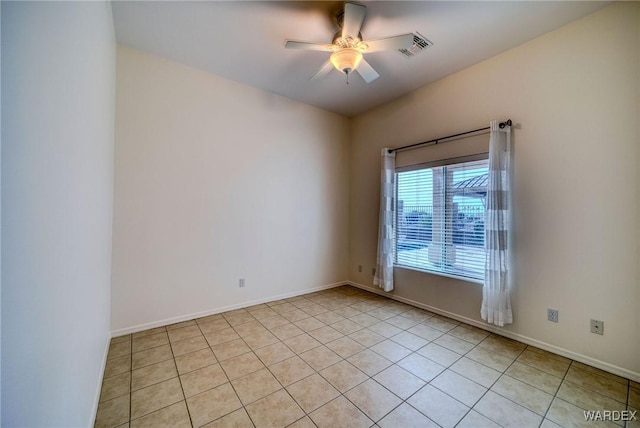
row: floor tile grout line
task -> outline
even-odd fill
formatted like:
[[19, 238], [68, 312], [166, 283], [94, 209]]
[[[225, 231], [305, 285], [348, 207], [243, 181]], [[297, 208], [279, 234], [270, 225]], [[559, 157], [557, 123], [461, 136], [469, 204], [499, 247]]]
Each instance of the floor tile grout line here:
[[[573, 360], [570, 360], [570, 362], [566, 369], [560, 382], [554, 394], [551, 402], [543, 418], [543, 423], [545, 419], [546, 419], [549, 412], [556, 398], [562, 400], [562, 398], [558, 397], [558, 393], [561, 389], [562, 385], [565, 381], [570, 368], [573, 363]], [[549, 418], [550, 421], [555, 423], [556, 422], [550, 419]], [[525, 349], [529, 349], [528, 345]]]
[[[627, 392], [627, 398], [626, 403], [625, 410], [627, 410], [630, 408], [631, 390], [631, 383], [632, 382], [628, 381]], [[628, 423], [627, 421], [625, 424], [625, 428], [628, 424]]]
[[[173, 348], [173, 344], [171, 341], [170, 345], [171, 353], [172, 353], [174, 366], [176, 371], [184, 399], [185, 405], [190, 422], [192, 427], [194, 426], [193, 419], [191, 415], [191, 411], [189, 408], [186, 395], [183, 384], [181, 376], [177, 366], [176, 357]], [[200, 333], [204, 338], [204, 335], [199, 325], [196, 321], [195, 324]], [[206, 342], [206, 337], [205, 340]]]
[[[133, 422], [150, 415], [158, 412], [174, 405], [179, 403], [183, 401], [185, 401], [185, 407], [186, 405], [186, 401], [185, 399], [172, 403], [168, 404], [150, 412], [135, 418], [128, 421], [129, 423]], [[169, 380], [174, 379], [176, 378], [170, 378], [172, 379], [167, 379]]]
[[[552, 376], [562, 381], [568, 370], [569, 365], [563, 374], [562, 377], [557, 376], [556, 374], [550, 373], [547, 371], [523, 361], [520, 361], [516, 360], [516, 362], [520, 362], [519, 363], [527, 366], [527, 367], [535, 369], [540, 371], [547, 375]], [[528, 345], [523, 352], [524, 354], [524, 351], [528, 350]]]
[[[615, 382], [621, 385], [626, 384], [629, 388], [631, 382], [630, 380], [614, 374], [606, 372], [575, 360], [570, 360], [572, 366], [574, 362], [575, 363], [586, 366], [591, 369], [597, 370], [596, 372], [577, 366], [576, 365], [575, 370], [581, 371], [597, 377], [606, 379], [610, 381]], [[623, 383], [611, 378], [609, 375], [617, 377], [626, 381]], [[605, 374], [598, 373], [599, 370], [605, 373]]]
[[[459, 421], [454, 425], [458, 425], [466, 416], [473, 408], [473, 406], [468, 406], [455, 397], [452, 396], [446, 392], [434, 385], [432, 385], [432, 381], [436, 379], [443, 373], [450, 369], [450, 368], [454, 363], [449, 366], [444, 368], [446, 369], [436, 375], [421, 388], [415, 392], [411, 396], [406, 399], [408, 405], [409, 405], [428, 418], [428, 415], [426, 415], [422, 412], [411, 405], [412, 404], [407, 401], [416, 394], [427, 386], [431, 386], [432, 387], [468, 408], [468, 409]], [[452, 372], [457, 374], [462, 377], [470, 381], [479, 385], [487, 390], [483, 394], [474, 404], [474, 405], [481, 400], [482, 396], [484, 396], [489, 389], [466, 377], [452, 370]], [[456, 362], [464, 356], [463, 354]], [[433, 344], [433, 341], [428, 342]]]
[[[129, 418], [129, 423], [133, 422], [145, 417], [146, 416], [148, 416], [172, 406], [176, 404], [180, 403], [184, 401], [186, 407], [186, 400], [184, 397], [184, 390], [182, 390], [182, 386], [180, 386], [180, 388], [183, 394], [183, 399], [166, 405], [166, 406], [159, 407], [156, 409], [150, 412], [133, 419]], [[164, 381], [153, 384], [137, 390], [135, 391], [141, 391], [151, 386], [157, 385], [163, 382], [165, 382], [172, 379], [175, 379], [175, 377], [171, 377], [173, 378], [165, 379]], [[188, 405], [187, 407], [187, 413], [189, 410]], [[191, 419], [191, 417], [188, 418]]]
[[[227, 382], [233, 391], [233, 392], [238, 399], [241, 405], [242, 410], [243, 408], [252, 424], [255, 426], [255, 423], [254, 423], [250, 413], [246, 409], [247, 405], [244, 404], [240, 398], [237, 391], [230, 378], [229, 375], [222, 365], [222, 361], [218, 357], [213, 349], [213, 348], [210, 344], [209, 347], [221, 369], [227, 379]], [[243, 338], [225, 316], [224, 317], [224, 312], [220, 314], [222, 317], [229, 326], [245, 345], [247, 348], [251, 349], [251, 348], [246, 342]], [[222, 418], [238, 410], [237, 408], [236, 410], [221, 416], [220, 417], [207, 422], [207, 424]], [[207, 390], [199, 392], [197, 395], [212, 390], [218, 387], [214, 387]], [[227, 359], [228, 360], [250, 352], [245, 352], [245, 353], [233, 356]], [[239, 339], [235, 339], [221, 343], [226, 343]], [[256, 356], [260, 362], [264, 364], [257, 355]], [[245, 375], [246, 376], [256, 372], [252, 372]], [[243, 378], [245, 376], [241, 376], [237, 379]], [[201, 328], [200, 332], [204, 335]], [[248, 310], [245, 312], [250, 314]], [[206, 344], [209, 344], [208, 339]], [[251, 315], [257, 321], [257, 319]], [[197, 328], [200, 328], [199, 324]], [[251, 351], [255, 355], [252, 349]], [[220, 343], [215, 345], [220, 345]], [[191, 424], [193, 427], [193, 422]], [[240, 325], [245, 323], [241, 323]], [[252, 321], [247, 321], [250, 322]], [[205, 339], [206, 341], [206, 336]]]
[[[385, 418], [388, 415], [394, 411], [403, 404], [405, 403], [410, 406], [411, 405], [407, 402], [409, 398], [417, 393], [430, 383], [426, 382], [425, 384], [406, 399], [399, 397], [385, 386], [376, 380], [375, 376], [390, 367], [395, 366], [402, 368], [402, 367], [397, 365], [398, 362], [416, 352], [416, 351], [411, 350], [396, 342], [393, 342], [406, 349], [412, 352], [410, 354], [395, 362], [391, 361], [387, 359], [391, 364], [384, 369], [377, 373], [371, 376], [366, 373], [364, 374], [368, 376], [368, 379], [354, 386], [348, 390], [341, 394], [343, 396], [364, 414], [366, 415], [363, 409], [360, 409], [357, 404], [352, 402], [349, 398], [345, 396], [346, 393], [354, 389], [358, 386], [369, 380], [371, 380], [375, 382], [394, 396], [400, 398], [400, 403], [396, 406], [391, 409], [384, 415], [377, 420], [370, 419], [374, 422], [374, 425]], [[386, 359], [386, 357], [378, 353], [371, 348], [387, 340], [391, 340], [391, 338], [413, 327], [404, 328], [397, 327], [402, 331], [390, 337], [384, 337], [384, 340], [381, 341], [366, 347], [362, 352], [365, 350], [370, 350], [380, 356]], [[407, 311], [404, 311], [382, 320], [374, 316], [374, 318], [377, 318], [379, 322], [375, 324], [368, 326], [364, 326], [364, 328], [377, 334], [380, 334], [369, 328], [382, 322], [386, 322], [386, 320], [394, 317], [400, 315]], [[428, 416], [423, 414], [427, 419], [432, 420]], [[368, 312], [362, 312], [370, 316], [371, 316]], [[424, 382], [424, 380], [418, 377], [418, 378]], [[427, 340], [427, 344], [432, 342], [428, 341]], [[415, 376], [412, 372], [411, 374]], [[419, 323], [413, 326], [420, 324]], [[417, 349], [423, 349], [422, 348]]]
[[[228, 415], [237, 411], [238, 410], [243, 409], [249, 418], [255, 428], [255, 424], [251, 418], [251, 416], [246, 409], [246, 405], [242, 401], [239, 396], [231, 380], [222, 366], [221, 361], [215, 356], [215, 352], [210, 348], [216, 359], [216, 363], [204, 367], [209, 367], [215, 364], [219, 364], [221, 369], [228, 381], [224, 383], [200, 392], [192, 396], [193, 397], [204, 393], [212, 390], [218, 387], [227, 383], [229, 384], [241, 405], [241, 407], [219, 417], [205, 423], [205, 425], [215, 421], [223, 418]], [[256, 372], [252, 372], [247, 374], [248, 375]], [[235, 358], [235, 356], [230, 358], [228, 359]], [[194, 427], [193, 422], [192, 423], [192, 427]], [[197, 369], [193, 371], [201, 370]], [[241, 376], [239, 379], [245, 376]], [[185, 402], [186, 400], [186, 394], [185, 396]], [[240, 354], [239, 356], [245, 354]], [[245, 341], [245, 345], [247, 345]], [[230, 327], [233, 328], [233, 326]], [[234, 331], [235, 333], [235, 328]]]
[[129, 371], [130, 375], [129, 398], [129, 413], [128, 422], [130, 426], [132, 415], [132, 408], [133, 400], [132, 402], [133, 394], [132, 388], [133, 380], [133, 335], [131, 335], [130, 338], [130, 347], [131, 351], [130, 358], [130, 364]]
[[[292, 423], [294, 423], [306, 417], [308, 417], [314, 425], [316, 425], [311, 418], [310, 414], [305, 411], [295, 399], [287, 389], [273, 373], [269, 367], [265, 363], [265, 367], [269, 372], [276, 380], [293, 401], [298, 405], [305, 415]], [[319, 372], [312, 367], [311, 367], [314, 371], [315, 372], [303, 378], [298, 380], [290, 385], [288, 386], [290, 386], [307, 378], [313, 375], [313, 374], [317, 374], [322, 377]], [[284, 344], [290, 351], [294, 352], [294, 356], [296, 356], [299, 358], [301, 358], [299, 353], [296, 352], [289, 348], [284, 342], [284, 341], [279, 338], [280, 342], [280, 343]], [[265, 326], [265, 328], [273, 334], [273, 333], [270, 329]], [[288, 320], [291, 324], [295, 325], [295, 323]], [[316, 318], [311, 315], [310, 317]], [[258, 400], [265, 398], [263, 397]], [[282, 314], [278, 314], [281, 315], [282, 317]], [[323, 322], [320, 320], [319, 320], [319, 321]], [[295, 337], [297, 336], [292, 336]], [[273, 363], [276, 364], [278, 363]], [[323, 404], [324, 405], [327, 403]]]
[[[231, 380], [225, 372], [228, 382], [234, 393], [241, 405], [241, 408], [245, 411], [251, 422], [255, 428], [255, 424], [250, 414], [245, 408], [252, 403], [245, 404], [240, 397], [236, 389]], [[236, 409], [213, 420], [206, 422], [208, 424], [216, 420], [222, 419], [224, 417], [240, 409]], [[256, 372], [252, 372], [246, 375], [247, 376]], [[221, 369], [224, 371], [224, 367], [223, 369], [221, 365]], [[207, 391], [203, 391], [199, 393], [203, 393]], [[216, 387], [207, 390], [215, 389]], [[239, 379], [245, 376], [241, 376]]]
[[[348, 398], [345, 394], [341, 395], [346, 399], [361, 412], [366, 416], [372, 421], [373, 421], [375, 425], [383, 419], [388, 415], [394, 411], [404, 403], [405, 401], [401, 399], [400, 403], [391, 409], [381, 417], [379, 419], [375, 420], [371, 417], [362, 409], [355, 403]], [[371, 376], [369, 379], [375, 381]], [[357, 386], [355, 387], [346, 392], [348, 392], [357, 387]], [[367, 381], [365, 381], [358, 385], [359, 386], [360, 385]], [[397, 397], [395, 394], [393, 395]]]
[[[315, 368], [311, 367], [314, 371], [314, 373], [308, 375], [303, 378], [298, 380], [290, 385], [289, 386], [293, 385], [305, 379], [306, 379], [314, 374], [317, 374], [323, 379], [331, 384], [328, 380], [324, 378], [320, 372], [320, 371], [325, 369], [317, 370]], [[337, 391], [340, 393], [338, 397], [336, 397], [328, 402], [321, 405], [318, 409], [323, 407], [325, 405], [332, 401], [341, 396], [348, 400], [341, 391]], [[311, 412], [306, 412], [303, 408], [303, 412], [304, 412], [306, 417], [307, 417], [316, 425], [312, 418], [311, 418], [310, 414], [317, 410], [317, 409], [312, 410]], [[337, 354], [340, 358], [340, 360], [329, 366], [324, 368], [327, 368], [346, 360], [346, 359], [341, 356], [342, 355]], [[291, 349], [298, 358], [302, 358], [302, 360], [306, 362], [300, 355], [303, 353], [310, 351], [311, 350], [302, 351], [304, 352], [298, 353]], [[300, 406], [300, 402], [299, 404], [291, 395], [287, 389], [287, 387], [283, 387], [285, 390], [294, 401], [295, 402]], [[326, 344], [322, 344], [317, 347], [313, 348], [310, 350], [316, 349], [321, 346], [325, 346], [326, 347]], [[320, 320], [318, 318], [318, 321], [322, 322], [326, 325], [329, 325]], [[312, 317], [317, 320], [312, 314], [311, 318]], [[357, 406], [355, 407], [359, 409], [357, 410], [363, 411], [357, 407]], [[310, 332], [304, 332], [308, 334]], [[309, 331], [313, 331], [315, 330], [311, 330]], [[369, 379], [371, 379], [370, 376]], [[365, 414], [364, 411], [363, 414]], [[364, 382], [367, 380], [363, 381]]]
[[[589, 393], [595, 394], [608, 400], [614, 401], [618, 403], [623, 405], [628, 406], [627, 402], [628, 400], [628, 391], [625, 397], [625, 402], [621, 401], [607, 395], [602, 394], [595, 390], [591, 389], [579, 384], [572, 380], [568, 379], [563, 379], [560, 385], [568, 383], [576, 387]], [[562, 396], [558, 398], [563, 399]], [[587, 410], [589, 409], [584, 409]]]
[[[409, 399], [410, 399], [417, 394], [423, 389], [428, 386], [431, 386], [441, 392], [445, 394], [447, 394], [443, 391], [442, 391], [433, 385], [431, 385], [431, 381], [429, 381], [422, 387], [409, 396], [404, 402], [405, 403], [427, 418], [435, 423], [435, 424], [440, 426], [439, 424], [423, 412], [415, 407], [410, 403], [409, 404]], [[462, 421], [466, 415], [471, 409], [470, 407], [468, 412], [467, 411], [463, 417], [456, 424], [456, 425], [460, 423], [460, 421]], [[459, 402], [461, 402], [460, 401], [450, 396], [453, 399]], [[460, 403], [468, 407], [464, 403]]]
[[[380, 373], [377, 373], [373, 376], [368, 375], [370, 374], [364, 373], [367, 377], [367, 379], [359, 383], [348, 390], [344, 392], [339, 391], [341, 396], [345, 398], [347, 400], [353, 405], [361, 412], [368, 417], [368, 416], [364, 411], [364, 410], [359, 408], [357, 404], [352, 402], [345, 394], [350, 391], [356, 388], [369, 380], [372, 380], [390, 393], [394, 396], [396, 397], [398, 396], [391, 391], [384, 385], [380, 384], [374, 377], [376, 375]], [[396, 409], [398, 407], [407, 401], [405, 400], [400, 397], [397, 397], [400, 399], [400, 403], [398, 405], [391, 409], [384, 415], [377, 420], [369, 419], [374, 422], [374, 425]], [[381, 343], [386, 340], [387, 340], [391, 339], [387, 337], [382, 341], [371, 345], [359, 352], [364, 352], [364, 350], [370, 350], [378, 355], [382, 356], [380, 357], [387, 359], [384, 356], [377, 353], [373, 350], [371, 350], [372, 347], [378, 345], [376, 344]], [[381, 372], [394, 365], [396, 364], [392, 361], [386, 360], [392, 363], [384, 369], [379, 372]], [[342, 358], [342, 361], [346, 361], [349, 362], [347, 358]], [[385, 320], [379, 320], [379, 324], [381, 322], [385, 322]], [[371, 331], [368, 327], [364, 326], [362, 327], [365, 328]], [[321, 376], [323, 375], [318, 371], [317, 373]], [[341, 361], [334, 363], [334, 365], [339, 363]], [[405, 328], [400, 330], [405, 331]], [[403, 345], [397, 344], [401, 347]], [[402, 347], [406, 350], [407, 348]], [[357, 354], [357, 353], [352, 355], [352, 356]], [[326, 402], [323, 406], [327, 404]], [[378, 333], [376, 332], [374, 331], [374, 333]], [[358, 330], [359, 331], [363, 329]], [[401, 333], [396, 333], [399, 334]], [[342, 335], [345, 336], [347, 335]], [[337, 340], [340, 338], [336, 339]], [[331, 399], [330, 402], [332, 401]]]
[[[501, 373], [495, 381], [489, 387], [485, 387], [486, 391], [476, 401], [473, 406], [469, 406], [469, 410], [465, 415], [458, 423], [464, 419], [464, 417], [473, 410], [484, 417], [493, 422], [499, 425], [501, 425], [499, 422], [492, 419], [488, 416], [482, 413], [475, 409], [475, 407], [487, 394], [490, 391], [511, 402], [523, 408], [532, 412], [537, 415], [539, 414], [504, 396], [492, 390], [492, 389], [500, 379], [504, 376], [508, 376], [506, 373], [511, 366], [516, 362], [519, 356], [523, 353], [526, 348], [526, 345], [507, 367]], [[492, 336], [490, 334], [473, 348], [466, 353], [468, 353], [477, 347], [488, 338]], [[542, 416], [541, 423], [544, 421], [544, 416]], [[482, 363], [476, 361], [477, 363], [482, 364]], [[469, 379], [465, 376], [462, 376], [467, 379]], [[549, 408], [551, 404], [550, 402]]]
[[[135, 420], [139, 419], [143, 417], [167, 408], [179, 402], [184, 401], [189, 417], [191, 425], [193, 426], [193, 421], [192, 423], [190, 412], [186, 402], [186, 396], [184, 392], [184, 388], [182, 386], [182, 382], [180, 378], [180, 373], [178, 372], [177, 365], [175, 361], [175, 357], [173, 353], [173, 348], [170, 341], [168, 345], [172, 354], [172, 358], [153, 363], [146, 366], [141, 367], [135, 370], [147, 367], [167, 361], [171, 360], [174, 364], [174, 369], [175, 367], [177, 375], [171, 378], [162, 380], [162, 381], [151, 384], [137, 390], [135, 391], [139, 391], [177, 377], [179, 380], [180, 386], [183, 396], [183, 400], [164, 406], [153, 411], [147, 414], [141, 416]], [[129, 424], [134, 420], [130, 416]], [[164, 344], [159, 346], [165, 346]], [[143, 352], [142, 350], [138, 352]]]
[[[455, 397], [452, 396], [446, 392], [441, 390], [441, 389], [436, 386], [431, 384], [431, 382], [437, 378], [443, 373], [450, 369], [450, 368], [455, 362], [448, 366], [442, 366], [446, 369], [443, 370], [435, 376], [422, 387], [416, 391], [409, 397], [405, 400], [403, 401], [405, 402], [409, 405], [415, 409], [408, 401], [409, 399], [423, 389], [428, 385], [429, 385], [439, 391], [468, 408], [467, 412], [462, 417], [456, 424], [456, 425], [461, 422], [464, 418], [482, 398], [506, 371], [508, 368], [501, 372], [501, 376], [488, 388], [485, 387], [470, 379], [465, 376], [458, 373], [457, 374], [462, 377], [476, 384], [477, 384], [486, 389], [486, 390], [482, 395], [472, 406], [468, 406]], [[454, 329], [461, 325], [459, 323], [458, 326], [452, 328], [444, 332], [441, 331], [443, 330], [438, 330], [444, 334], [442, 334], [432, 340], [428, 340], [426, 344], [415, 351], [413, 351], [413, 353], [417, 353], [418, 355], [422, 355], [417, 352], [427, 346], [431, 343], [435, 343], [435, 341], [438, 338], [450, 333], [453, 329]], [[472, 348], [464, 354], [461, 355], [456, 361], [457, 361], [464, 357], [470, 352], [477, 347], [488, 338], [492, 336], [489, 334], [479, 342], [476, 345], [475, 343], [473, 348]], [[451, 336], [456, 337], [461, 340], [466, 340], [460, 337], [458, 337], [454, 335]], [[428, 418], [428, 416], [416, 409], [419, 412]], [[473, 361], [479, 364], [483, 364], [482, 363], [472, 360]], [[521, 349], [519, 356], [524, 350], [524, 347], [522, 351]], [[437, 365], [442, 365], [434, 361], [434, 363], [439, 364]], [[428, 357], [424, 357], [432, 361]], [[511, 364], [516, 360], [514, 359]], [[424, 338], [422, 338], [426, 340], [428, 339]], [[456, 372], [452, 370], [455, 374]], [[409, 329], [405, 330], [406, 331]], [[398, 360], [401, 361], [403, 360]]]
[[[422, 381], [426, 383], [404, 400], [402, 397], [398, 397], [401, 401], [400, 404], [392, 409], [384, 416], [377, 421], [373, 422], [376, 423], [383, 419], [385, 417], [403, 404], [405, 404], [405, 403], [417, 411], [424, 416], [429, 420], [433, 420], [419, 410], [412, 406], [411, 405], [408, 401], [409, 399], [418, 393], [428, 385], [430, 385], [431, 381], [436, 378], [440, 374], [448, 369], [449, 368], [445, 368], [445, 370], [444, 370], [437, 375], [430, 381], [426, 381], [423, 379], [417, 376], [409, 371], [408, 372]], [[429, 344], [434, 342], [425, 338], [421, 338], [427, 342], [422, 346], [414, 351], [405, 347], [401, 344], [396, 342], [399, 346], [402, 346], [412, 352], [408, 355], [395, 362], [392, 362], [392, 364], [380, 372], [373, 376], [370, 376], [369, 379], [371, 379], [393, 394], [397, 397], [398, 396], [397, 395], [388, 389], [385, 385], [381, 384], [375, 378], [376, 375], [389, 368], [389, 367], [396, 366], [404, 370], [407, 370], [402, 367], [403, 366], [398, 365], [398, 361], [399, 362], [413, 354], [419, 353], [417, 351], [423, 348]], [[427, 320], [425, 319], [410, 327], [404, 328], [406, 329], [401, 329], [403, 333], [404, 332], [408, 332], [412, 334], [414, 333], [409, 332], [409, 330], [417, 325], [422, 324], [422, 323]], [[402, 333], [397, 333], [397, 334], [385, 339], [386, 340], [392, 340], [392, 338]], [[366, 348], [366, 349], [370, 349], [374, 346], [375, 346], [379, 343], [383, 342], [379, 342], [375, 344], [374, 344]], [[400, 315], [405, 312], [402, 312], [396, 315]], [[440, 366], [440, 364], [434, 361], [434, 363], [439, 364]], [[448, 333], [444, 332], [443, 335]], [[429, 319], [433, 317], [430, 317], [426, 319]], [[375, 352], [375, 350], [371, 351]], [[352, 387], [350, 390], [353, 389]], [[369, 327], [364, 327], [367, 328]], [[417, 354], [420, 355], [422, 354]]]
[[[577, 404], [575, 404], [557, 395], [561, 388], [564, 383], [567, 382], [574, 384], [581, 388], [589, 391], [589, 389], [585, 388], [580, 385], [573, 382], [567, 378], [568, 373], [576, 360], [570, 360], [570, 363], [554, 396], [554, 400], [556, 399], [561, 400], [569, 404], [579, 408], [584, 411], [589, 411], [589, 409], [585, 409]], [[600, 394], [596, 391], [590, 390], [590, 391], [603, 396], [611, 400], [618, 401], [610, 397]], [[595, 375], [606, 378], [605, 376], [598, 375], [594, 373]], [[628, 382], [627, 389], [628, 389], [630, 384]], [[628, 408], [628, 403], [626, 407]], [[576, 369], [580, 370], [579, 368]], [[626, 381], [629, 382], [629, 380]], [[627, 394], [628, 397], [628, 391]], [[546, 419], [546, 413], [545, 416]]]
[[[253, 401], [252, 403], [248, 403], [246, 406], [239, 397], [235, 388], [235, 387], [232, 382], [227, 375], [230, 384], [233, 389], [235, 394], [239, 398], [242, 405], [250, 419], [253, 424], [255, 425], [250, 413], [246, 411], [246, 407], [251, 404], [264, 398], [281, 390], [284, 390], [295, 403], [299, 406], [299, 405], [295, 399], [294, 399], [286, 388], [263, 361], [255, 354], [255, 350], [251, 349], [251, 348], [246, 342], [244, 339], [233, 326], [231, 326], [234, 330], [234, 331], [251, 351], [256, 357], [262, 363], [264, 367], [276, 380], [281, 387], [279, 390]], [[273, 334], [263, 323], [256, 319], [257, 322], [266, 329]], [[237, 379], [240, 379], [251, 374], [255, 373], [255, 370], [254, 372], [248, 373], [243, 376]], [[221, 366], [224, 372], [224, 369], [221, 364]], [[306, 413], [303, 409], [303, 411], [304, 412], [306, 417]], [[284, 344], [279, 338], [280, 342]], [[278, 315], [282, 316], [279, 312]], [[298, 354], [294, 352], [297, 356]], [[237, 324], [240, 325], [242, 324]], [[225, 373], [226, 375], [226, 370]]]

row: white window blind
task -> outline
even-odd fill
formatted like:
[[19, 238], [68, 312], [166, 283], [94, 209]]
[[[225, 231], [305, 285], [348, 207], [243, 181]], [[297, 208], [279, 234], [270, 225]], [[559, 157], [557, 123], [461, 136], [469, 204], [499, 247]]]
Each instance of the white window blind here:
[[396, 265], [450, 275], [484, 281], [485, 258], [484, 243], [485, 230], [484, 225], [486, 192], [488, 172], [488, 159], [461, 160], [441, 162], [437, 165], [406, 170], [398, 170], [396, 174]]

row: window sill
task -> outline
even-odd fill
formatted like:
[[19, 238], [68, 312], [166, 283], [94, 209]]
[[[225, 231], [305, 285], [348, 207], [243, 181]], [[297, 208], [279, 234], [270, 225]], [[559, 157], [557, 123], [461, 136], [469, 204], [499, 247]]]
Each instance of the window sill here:
[[482, 280], [451, 274], [429, 270], [421, 269], [414, 267], [407, 266], [394, 264], [394, 268], [397, 268], [414, 271], [439, 276], [441, 276], [458, 280], [464, 281], [481, 285], [484, 285], [484, 281]]

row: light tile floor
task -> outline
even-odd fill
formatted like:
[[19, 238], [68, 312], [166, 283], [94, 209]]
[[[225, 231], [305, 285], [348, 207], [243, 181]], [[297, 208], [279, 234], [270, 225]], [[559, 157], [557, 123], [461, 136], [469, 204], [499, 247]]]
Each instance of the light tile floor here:
[[[232, 311], [111, 339], [96, 422], [96, 427], [332, 427], [524, 427], [623, 427], [625, 422], [585, 422], [584, 410], [634, 411], [640, 408], [640, 384], [589, 366], [347, 285], [333, 289]], [[630, 422], [626, 426], [640, 428], [640, 421]]]

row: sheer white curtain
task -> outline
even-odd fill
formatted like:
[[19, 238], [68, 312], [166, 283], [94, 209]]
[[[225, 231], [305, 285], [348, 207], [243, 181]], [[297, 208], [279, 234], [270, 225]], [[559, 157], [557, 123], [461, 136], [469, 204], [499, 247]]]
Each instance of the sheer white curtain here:
[[481, 313], [482, 319], [495, 325], [502, 326], [513, 322], [510, 298], [510, 260], [511, 208], [511, 155], [510, 126], [506, 126], [501, 130], [498, 121], [491, 121], [490, 128], [489, 166], [486, 202], [485, 235], [486, 264]]
[[395, 205], [395, 152], [389, 154], [389, 149], [385, 148], [382, 151], [381, 183], [379, 228], [377, 257], [377, 264], [374, 277], [374, 284], [387, 291], [393, 290], [394, 243], [395, 239], [394, 223]]

